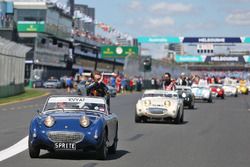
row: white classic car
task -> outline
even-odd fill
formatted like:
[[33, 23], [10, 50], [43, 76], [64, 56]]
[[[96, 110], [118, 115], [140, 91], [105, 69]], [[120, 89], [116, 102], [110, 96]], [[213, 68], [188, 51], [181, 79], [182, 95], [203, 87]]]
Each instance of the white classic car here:
[[170, 121], [168, 120], [174, 121], [174, 123], [178, 124], [183, 122], [184, 118], [183, 99], [179, 98], [178, 94], [174, 91], [156, 90], [146, 90], [143, 95], [141, 99], [137, 102], [136, 106], [135, 117], [135, 122], [141, 122], [141, 121], [145, 122], [149, 119], [154, 119], [163, 120]]
[[208, 88], [210, 87], [205, 86], [193, 85], [191, 89], [192, 89], [192, 93], [194, 94], [195, 100], [202, 100], [206, 101], [210, 103], [212, 103], [212, 94], [210, 89]]
[[226, 96], [232, 96], [237, 97], [238, 95], [238, 90], [236, 86], [232, 85], [223, 85], [224, 93]]

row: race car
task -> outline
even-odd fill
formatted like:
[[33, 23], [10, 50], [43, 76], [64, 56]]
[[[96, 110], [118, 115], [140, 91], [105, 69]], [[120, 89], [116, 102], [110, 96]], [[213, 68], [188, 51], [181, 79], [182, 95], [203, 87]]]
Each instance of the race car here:
[[225, 95], [224, 97], [224, 90], [221, 84], [210, 84], [209, 86], [212, 93], [212, 96], [215, 97], [221, 97], [219, 98], [224, 99]]
[[97, 97], [64, 96], [49, 96], [41, 112], [33, 118], [30, 124], [28, 147], [30, 158], [38, 158], [41, 149], [48, 150], [49, 152], [62, 151], [73, 151], [77, 150], [88, 151], [92, 150], [96, 152], [97, 159], [106, 160], [108, 153], [115, 154], [118, 141], [118, 120], [117, 116], [109, 111], [105, 99]]
[[212, 94], [210, 89], [208, 88], [210, 87], [205, 86], [193, 85], [191, 88], [193, 95], [194, 93], [195, 100], [201, 100], [209, 102], [207, 103], [212, 103]]
[[191, 87], [187, 86], [176, 86], [176, 90], [180, 98], [182, 98], [184, 103], [184, 108], [186, 105], [189, 109], [193, 109], [194, 107], [195, 100], [194, 98], [194, 94], [192, 92]]
[[143, 95], [141, 99], [137, 102], [136, 106], [135, 115], [135, 122], [138, 123], [142, 121], [145, 122], [150, 119], [162, 120], [167, 121], [174, 121], [174, 123], [179, 124], [183, 122], [184, 118], [183, 99], [180, 99], [177, 93], [178, 92], [173, 91], [157, 90], [146, 90]]
[[238, 95], [238, 90], [236, 86], [232, 85], [223, 85], [224, 93], [226, 96], [232, 96], [237, 97]]

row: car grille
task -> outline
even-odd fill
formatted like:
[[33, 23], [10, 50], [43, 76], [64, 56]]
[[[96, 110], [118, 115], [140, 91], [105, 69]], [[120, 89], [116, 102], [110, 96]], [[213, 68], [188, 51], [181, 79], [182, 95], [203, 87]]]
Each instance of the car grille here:
[[82, 141], [84, 137], [82, 133], [74, 132], [49, 132], [48, 135], [49, 140], [51, 140], [53, 142], [64, 142], [77, 143]]
[[155, 115], [159, 114], [163, 114], [164, 113], [163, 109], [155, 108], [149, 108], [149, 112], [152, 114], [157, 114]]

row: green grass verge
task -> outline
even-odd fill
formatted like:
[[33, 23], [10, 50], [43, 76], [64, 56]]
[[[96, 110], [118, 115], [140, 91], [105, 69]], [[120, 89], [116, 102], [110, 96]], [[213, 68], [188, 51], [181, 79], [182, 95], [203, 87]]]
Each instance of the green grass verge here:
[[0, 104], [8, 103], [17, 101], [21, 101], [27, 99], [38, 97], [43, 95], [47, 93], [44, 91], [33, 89], [25, 89], [25, 92], [18, 95], [13, 96], [4, 98], [0, 98]]

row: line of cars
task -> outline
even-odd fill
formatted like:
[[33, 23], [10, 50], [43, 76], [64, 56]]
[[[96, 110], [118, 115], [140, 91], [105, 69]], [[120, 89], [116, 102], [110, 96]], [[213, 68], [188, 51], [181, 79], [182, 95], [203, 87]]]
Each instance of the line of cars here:
[[214, 98], [219, 98], [223, 99], [227, 96], [232, 96], [237, 97], [239, 93], [246, 93], [240, 90], [236, 85], [228, 84], [220, 85], [222, 84], [212, 84], [208, 85], [206, 81], [198, 85], [193, 85], [192, 87], [186, 86], [177, 86], [175, 91], [155, 90], [146, 90], [143, 95], [138, 101], [135, 108], [135, 116], [134, 118], [136, 123], [146, 122], [149, 120], [160, 120], [169, 122], [169, 121], [174, 123], [179, 124], [184, 122], [184, 106], [190, 109], [194, 109], [195, 103], [198, 100], [210, 103], [212, 103]]
[[[116, 152], [118, 141], [118, 118], [116, 114], [111, 113], [105, 98], [70, 95], [63, 95], [61, 96], [51, 96], [47, 99], [43, 108], [32, 120], [30, 124], [28, 146], [29, 154], [31, 158], [38, 158], [40, 154], [40, 150], [46, 150], [52, 153], [56, 151], [80, 151], [84, 152], [89, 151], [94, 151], [97, 159], [106, 160], [109, 154], [115, 154]], [[184, 108], [187, 107], [193, 109], [195, 105], [195, 100], [203, 100], [212, 103], [212, 96], [221, 96], [219, 88], [220, 85], [210, 85], [210, 87], [198, 85], [192, 87], [182, 86], [177, 86], [176, 91], [154, 90], [146, 90], [143, 94], [142, 98], [137, 101], [135, 113], [135, 123], [146, 122], [151, 119], [163, 120], [168, 122], [170, 121], [176, 124], [180, 124], [184, 123]], [[238, 95], [238, 90], [236, 86], [228, 85], [224, 85], [223, 89], [224, 95]]]

